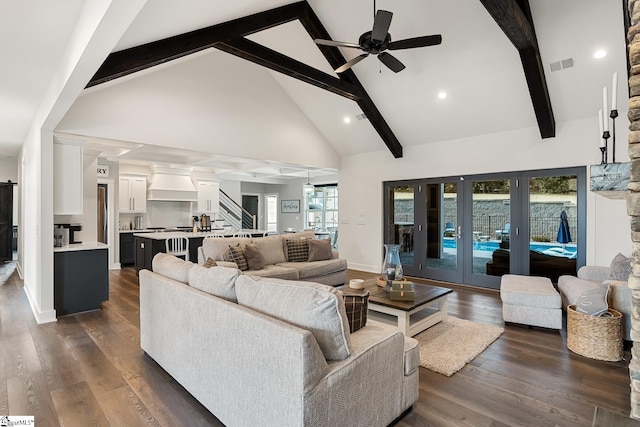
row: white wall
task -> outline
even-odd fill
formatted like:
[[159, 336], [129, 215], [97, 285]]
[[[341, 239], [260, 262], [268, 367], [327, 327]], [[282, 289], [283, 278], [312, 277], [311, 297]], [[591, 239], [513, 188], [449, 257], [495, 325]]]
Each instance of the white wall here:
[[[453, 176], [495, 172], [542, 169], [581, 166], [600, 163], [597, 117], [557, 124], [556, 138], [541, 140], [537, 129], [527, 129], [452, 141], [446, 141], [418, 146], [404, 147], [404, 158], [394, 159], [388, 151], [343, 157], [339, 181], [340, 252], [349, 262], [349, 267], [375, 272], [379, 270], [381, 250], [371, 250], [382, 247], [383, 213], [383, 181], [419, 178]], [[617, 252], [621, 252], [627, 255], [631, 254], [631, 242], [625, 200], [611, 200], [587, 191], [587, 264], [608, 265]], [[620, 114], [623, 119], [618, 126], [621, 130], [617, 141], [627, 141], [628, 134], [625, 111]], [[625, 142], [618, 145], [616, 159], [623, 162], [629, 160]], [[365, 224], [359, 225], [357, 219], [364, 216]]]
[[83, 89], [88, 81], [102, 63], [143, 5], [145, 0], [97, 0], [86, 3], [68, 44], [67, 51], [61, 56], [60, 61], [25, 138], [20, 155], [19, 162], [21, 216], [19, 222], [19, 244], [18, 269], [24, 280], [24, 289], [37, 322], [41, 323], [55, 321], [53, 275], [53, 129]]
[[297, 164], [305, 164], [338, 169], [340, 162], [339, 155], [280, 86], [267, 69], [220, 51], [209, 50], [159, 67], [86, 90], [76, 101], [56, 130], [61, 132], [186, 149], [209, 153]]

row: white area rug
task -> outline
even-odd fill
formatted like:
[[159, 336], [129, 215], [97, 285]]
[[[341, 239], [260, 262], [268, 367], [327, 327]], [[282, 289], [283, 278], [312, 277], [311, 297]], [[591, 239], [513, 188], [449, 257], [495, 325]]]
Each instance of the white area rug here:
[[449, 376], [461, 369], [483, 351], [504, 332], [504, 328], [477, 323], [452, 317], [448, 317], [446, 322], [439, 323], [414, 337], [420, 344], [420, 365], [436, 372]]

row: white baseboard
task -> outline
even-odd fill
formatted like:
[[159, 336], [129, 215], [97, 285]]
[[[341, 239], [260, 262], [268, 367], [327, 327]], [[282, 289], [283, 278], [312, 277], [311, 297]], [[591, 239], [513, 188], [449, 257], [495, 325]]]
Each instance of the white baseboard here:
[[46, 323], [57, 322], [56, 310], [48, 310], [44, 312], [40, 311], [40, 310], [29, 292], [29, 288], [26, 286], [23, 287], [28, 300], [33, 314], [38, 324], [42, 324]]
[[121, 268], [121, 264], [119, 263], [115, 263], [111, 265], [109, 269], [112, 270], [120, 270]]
[[367, 272], [375, 273], [379, 273], [380, 271], [380, 266], [374, 266], [362, 264], [348, 262], [348, 268], [351, 269]]

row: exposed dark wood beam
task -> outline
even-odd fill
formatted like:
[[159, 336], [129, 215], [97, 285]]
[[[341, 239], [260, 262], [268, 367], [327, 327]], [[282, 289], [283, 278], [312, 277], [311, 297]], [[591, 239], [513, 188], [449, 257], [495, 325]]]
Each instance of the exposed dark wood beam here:
[[303, 13], [306, 3], [301, 2], [291, 4], [219, 24], [112, 53], [108, 57], [87, 85], [89, 87], [99, 84], [176, 59], [210, 48], [219, 41], [241, 37], [279, 25], [296, 19]]
[[[247, 35], [298, 19], [312, 38], [330, 39], [330, 36], [306, 0], [291, 4], [227, 22], [112, 53], [93, 77], [86, 87], [90, 87], [213, 47], [220, 49], [253, 62], [353, 100], [357, 103], [367, 117], [395, 158], [403, 157], [402, 146], [364, 88], [351, 69], [340, 74], [337, 78], [244, 38]], [[324, 46], [317, 46], [334, 69], [345, 63], [345, 59], [337, 48]]]
[[[353, 70], [350, 69], [338, 75], [340, 79], [358, 87], [360, 94], [360, 100], [356, 101], [375, 129], [395, 158], [401, 158], [403, 155], [403, 147], [366, 91], [357, 78]], [[305, 2], [304, 12], [299, 18], [302, 25], [313, 39], [331, 39], [329, 34], [309, 4]], [[323, 55], [327, 60], [332, 68], [335, 69], [344, 64], [346, 60], [337, 48], [323, 45], [317, 45]]]
[[542, 62], [532, 21], [528, 0], [480, 0], [484, 6], [500, 27], [519, 52], [539, 129], [542, 138], [555, 137], [555, 120], [550, 99]]
[[245, 38], [240, 38], [215, 44], [216, 48], [257, 64], [329, 91], [354, 101], [358, 101], [360, 98], [358, 88], [352, 84], [316, 69], [303, 63]]

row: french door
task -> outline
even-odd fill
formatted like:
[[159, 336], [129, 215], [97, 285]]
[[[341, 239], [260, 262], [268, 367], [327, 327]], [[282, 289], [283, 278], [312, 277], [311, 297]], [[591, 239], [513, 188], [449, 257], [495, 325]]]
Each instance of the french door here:
[[[385, 211], [384, 242], [400, 245], [401, 260], [406, 275], [499, 289], [500, 278], [504, 274], [526, 274], [548, 276], [555, 282], [560, 274], [574, 274], [585, 261], [586, 220], [585, 215], [586, 173], [584, 168], [567, 168], [561, 169], [387, 182], [384, 186], [385, 196]], [[563, 210], [573, 236], [570, 241], [559, 238], [558, 231]]]

